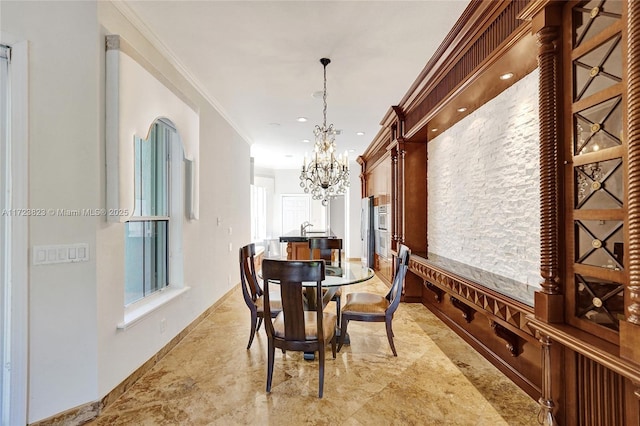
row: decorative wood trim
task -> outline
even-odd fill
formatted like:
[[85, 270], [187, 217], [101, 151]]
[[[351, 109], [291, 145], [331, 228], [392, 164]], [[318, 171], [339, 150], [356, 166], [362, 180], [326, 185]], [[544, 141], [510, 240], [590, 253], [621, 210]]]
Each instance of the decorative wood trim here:
[[418, 79], [419, 83], [414, 83], [411, 88], [409, 98], [405, 97], [400, 105], [403, 106], [407, 117], [406, 122], [407, 129], [413, 129], [423, 117], [440, 104], [475, 72], [482, 63], [487, 60], [502, 43], [509, 39], [515, 30], [522, 25], [529, 25], [518, 20], [518, 15], [530, 0], [515, 0], [508, 2], [484, 2], [489, 4], [484, 6], [483, 16], [472, 15], [474, 19], [464, 22], [467, 39], [459, 42], [454, 46], [446, 46], [452, 50], [447, 57], [432, 57], [438, 60], [427, 64], [428, 72], [423, 72]]
[[443, 299], [443, 297], [444, 291], [435, 285], [425, 280], [424, 283], [425, 287], [435, 295], [435, 299], [437, 303], [441, 303]]
[[491, 321], [491, 327], [494, 331], [495, 335], [502, 339], [506, 341], [506, 348], [513, 357], [517, 357], [521, 352], [520, 346], [519, 339], [518, 335], [512, 332], [505, 327], [494, 321]]
[[551, 426], [558, 425], [554, 418], [554, 410], [555, 408], [551, 391], [552, 387], [551, 358], [551, 340], [549, 336], [540, 332], [536, 332], [536, 336], [541, 344], [541, 355], [542, 375], [541, 396], [538, 402], [539, 402], [540, 408], [538, 414], [538, 423]]
[[475, 283], [458, 276], [451, 272], [437, 269], [418, 261], [418, 256], [412, 256], [409, 261], [409, 270], [430, 283], [453, 295], [457, 300], [463, 300], [472, 305], [478, 310], [486, 313], [488, 317], [493, 317], [513, 327], [526, 335], [533, 336], [533, 332], [527, 325], [527, 316], [533, 314], [533, 308], [490, 290], [479, 283]]
[[461, 311], [463, 317], [467, 323], [471, 323], [474, 317], [474, 310], [466, 304], [461, 301], [454, 296], [450, 296], [450, 301], [453, 306], [457, 309]]
[[540, 321], [533, 317], [528, 317], [528, 326], [534, 331], [547, 336], [552, 340], [600, 364], [635, 383], [640, 383], [640, 365], [622, 358], [618, 356], [618, 352], [616, 346], [604, 341], [595, 343], [597, 338], [567, 325], [551, 324]]
[[[627, 62], [627, 93], [628, 151], [628, 218], [629, 241], [634, 242], [640, 241], [640, 1], [629, 1], [628, 8], [627, 29], [628, 33]], [[640, 244], [629, 244], [629, 278], [627, 316], [627, 322], [640, 326]]]
[[559, 144], [559, 115], [558, 106], [560, 101], [558, 89], [559, 79], [559, 32], [557, 27], [544, 27], [537, 33], [539, 50], [538, 51], [539, 78], [540, 162], [540, 242], [541, 246], [540, 259], [540, 272], [543, 279], [541, 284], [542, 292], [550, 295], [561, 294], [559, 283], [559, 247], [558, 230], [559, 224], [558, 207], [559, 203], [558, 190]]

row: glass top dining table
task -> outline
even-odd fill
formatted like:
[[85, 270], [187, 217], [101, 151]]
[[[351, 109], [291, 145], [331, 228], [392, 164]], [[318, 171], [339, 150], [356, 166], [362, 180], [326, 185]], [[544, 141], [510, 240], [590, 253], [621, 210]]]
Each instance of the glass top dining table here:
[[[370, 268], [358, 262], [345, 262], [341, 267], [330, 265], [325, 265], [325, 280], [322, 281], [322, 287], [328, 288], [323, 297], [323, 305], [326, 305], [333, 297], [338, 288], [342, 286], [355, 284], [363, 282], [373, 278], [375, 272]], [[308, 309], [315, 309], [315, 294], [308, 289], [316, 286], [316, 282], [303, 282], [302, 285], [307, 288], [306, 294], [307, 298]], [[261, 270], [258, 274], [262, 280]]]
[[[330, 302], [338, 289], [342, 286], [355, 284], [363, 282], [373, 278], [375, 272], [370, 268], [358, 262], [345, 262], [341, 267], [330, 265], [325, 265], [325, 280], [322, 281], [322, 287], [327, 289], [324, 293], [322, 302], [324, 307]], [[316, 282], [303, 282], [302, 284], [305, 289], [305, 294], [304, 301], [306, 309], [311, 310], [316, 309], [316, 294], [315, 290]], [[314, 353], [304, 353], [304, 360], [314, 360]], [[349, 336], [345, 334], [344, 344], [350, 344]], [[257, 275], [263, 280], [261, 269]], [[340, 330], [338, 327], [336, 331], [336, 336], [339, 336]], [[279, 283], [274, 280], [273, 284]]]

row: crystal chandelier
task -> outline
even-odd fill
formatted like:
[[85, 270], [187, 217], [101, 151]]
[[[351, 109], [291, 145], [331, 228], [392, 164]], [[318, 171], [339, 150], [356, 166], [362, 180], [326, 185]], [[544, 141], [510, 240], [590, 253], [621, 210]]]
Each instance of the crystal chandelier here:
[[340, 154], [336, 159], [336, 147], [335, 138], [336, 132], [332, 124], [327, 127], [327, 108], [326, 67], [331, 61], [327, 58], [319, 59], [324, 68], [323, 113], [323, 126], [316, 126], [314, 130], [315, 140], [314, 152], [308, 162], [306, 154], [304, 159], [300, 176], [300, 185], [306, 193], [311, 193], [314, 200], [322, 200], [322, 205], [327, 206], [330, 198], [344, 194], [349, 185], [349, 176], [348, 155], [345, 150], [344, 157]]

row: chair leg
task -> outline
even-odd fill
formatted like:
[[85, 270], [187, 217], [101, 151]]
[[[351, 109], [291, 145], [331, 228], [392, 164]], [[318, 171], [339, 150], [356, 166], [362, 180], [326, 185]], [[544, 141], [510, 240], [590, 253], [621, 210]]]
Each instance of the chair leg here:
[[332, 355], [335, 360], [336, 356], [336, 334], [334, 334], [331, 340], [332, 351]]
[[393, 338], [392, 323], [392, 319], [391, 318], [387, 318], [385, 322], [386, 324], [386, 329], [388, 340], [394, 356], [397, 356], [396, 350], [394, 345]]
[[273, 372], [274, 364], [275, 352], [275, 348], [271, 339], [269, 339], [268, 346], [268, 359], [267, 380], [266, 391], [268, 394], [271, 390]]
[[263, 320], [263, 317], [259, 317], [258, 319], [258, 323], [256, 329], [257, 332], [260, 328]]
[[339, 352], [343, 346], [345, 337], [347, 332], [347, 328], [349, 320], [346, 318], [342, 318], [340, 331], [340, 338], [338, 347], [337, 351]]
[[336, 296], [335, 298], [336, 302], [336, 307], [338, 326], [342, 325], [340, 324], [341, 318], [341, 298], [340, 296]]
[[[257, 318], [257, 314], [254, 312], [252, 312], [251, 319], [251, 327], [250, 336], [247, 347], [247, 350], [249, 350], [252, 344], [256, 331], [257, 327], [256, 326]], [[262, 320], [262, 318], [260, 318], [260, 323]], [[258, 326], [259, 328], [259, 324], [258, 322]]]
[[324, 375], [325, 353], [325, 347], [320, 347], [322, 348], [318, 348], [319, 368], [319, 398], [322, 398], [323, 394]]

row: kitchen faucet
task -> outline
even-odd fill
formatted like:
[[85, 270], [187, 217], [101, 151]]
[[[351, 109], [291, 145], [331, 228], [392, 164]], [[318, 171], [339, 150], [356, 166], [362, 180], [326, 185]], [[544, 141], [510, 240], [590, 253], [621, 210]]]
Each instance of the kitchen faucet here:
[[305, 236], [306, 234], [306, 229], [309, 227], [313, 227], [313, 226], [310, 222], [306, 221], [300, 225], [300, 232], [301, 236]]

